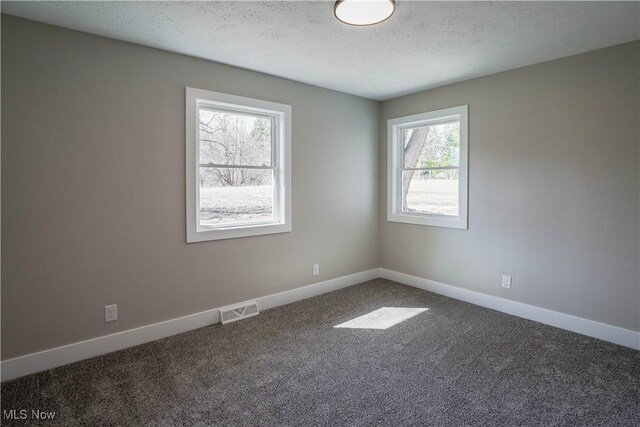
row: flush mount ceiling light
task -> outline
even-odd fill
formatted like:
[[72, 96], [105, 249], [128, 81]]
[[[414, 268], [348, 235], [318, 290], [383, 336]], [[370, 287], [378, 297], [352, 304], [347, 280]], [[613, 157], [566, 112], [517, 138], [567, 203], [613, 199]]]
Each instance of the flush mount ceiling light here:
[[395, 0], [337, 0], [334, 6], [334, 14], [338, 20], [349, 25], [360, 26], [364, 26], [376, 24], [388, 19], [395, 11]]

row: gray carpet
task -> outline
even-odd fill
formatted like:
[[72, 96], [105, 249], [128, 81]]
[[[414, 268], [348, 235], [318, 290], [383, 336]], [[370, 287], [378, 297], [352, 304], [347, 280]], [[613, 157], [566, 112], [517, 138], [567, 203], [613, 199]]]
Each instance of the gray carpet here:
[[[259, 316], [226, 326], [216, 325], [1, 384], [2, 409], [37, 409], [57, 412], [55, 420], [45, 425], [233, 426], [238, 425], [290, 426], [395, 425], [591, 425], [640, 426], [640, 352], [518, 318], [380, 279], [261, 313]], [[332, 327], [382, 307], [421, 307], [429, 310], [385, 330], [336, 328]]]

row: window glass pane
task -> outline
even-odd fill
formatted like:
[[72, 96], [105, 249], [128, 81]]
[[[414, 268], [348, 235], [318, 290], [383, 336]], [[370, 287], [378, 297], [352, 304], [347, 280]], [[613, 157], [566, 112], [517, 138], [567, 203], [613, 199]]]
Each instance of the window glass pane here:
[[271, 143], [272, 121], [270, 117], [248, 115], [231, 111], [222, 111], [200, 108], [198, 112], [199, 122], [199, 152], [201, 164], [210, 163], [228, 165], [255, 166], [271, 166]]
[[459, 121], [402, 129], [402, 142], [404, 149], [404, 168], [418, 168], [459, 166], [460, 138], [459, 125]]
[[405, 171], [403, 174], [402, 202], [403, 212], [412, 213], [419, 213], [437, 215], [446, 215], [457, 216], [459, 213], [458, 198], [459, 184], [459, 169], [443, 170]]
[[200, 167], [200, 187], [199, 224], [202, 226], [224, 224], [231, 224], [274, 220], [274, 195], [273, 174], [272, 170], [223, 168]]

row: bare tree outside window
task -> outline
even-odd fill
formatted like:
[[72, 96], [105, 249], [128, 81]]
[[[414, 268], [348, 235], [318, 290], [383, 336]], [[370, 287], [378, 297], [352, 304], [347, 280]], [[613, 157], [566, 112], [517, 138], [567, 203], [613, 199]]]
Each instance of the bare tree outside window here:
[[205, 225], [246, 222], [266, 221], [274, 219], [274, 181], [272, 159], [272, 119], [268, 117], [204, 108], [200, 108], [199, 112], [200, 224]]
[[458, 215], [458, 187], [460, 160], [460, 133], [459, 122], [455, 121], [411, 128], [402, 129], [403, 154], [402, 183], [402, 212], [415, 212], [442, 215]]

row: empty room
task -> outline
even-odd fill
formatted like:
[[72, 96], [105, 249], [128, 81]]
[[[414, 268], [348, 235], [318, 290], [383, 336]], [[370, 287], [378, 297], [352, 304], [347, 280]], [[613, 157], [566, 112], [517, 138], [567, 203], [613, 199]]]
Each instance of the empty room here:
[[171, 2], [139, 1], [1, 1], [1, 335], [1, 425], [110, 426], [640, 426], [640, 2], [492, 2], [380, 0]]

